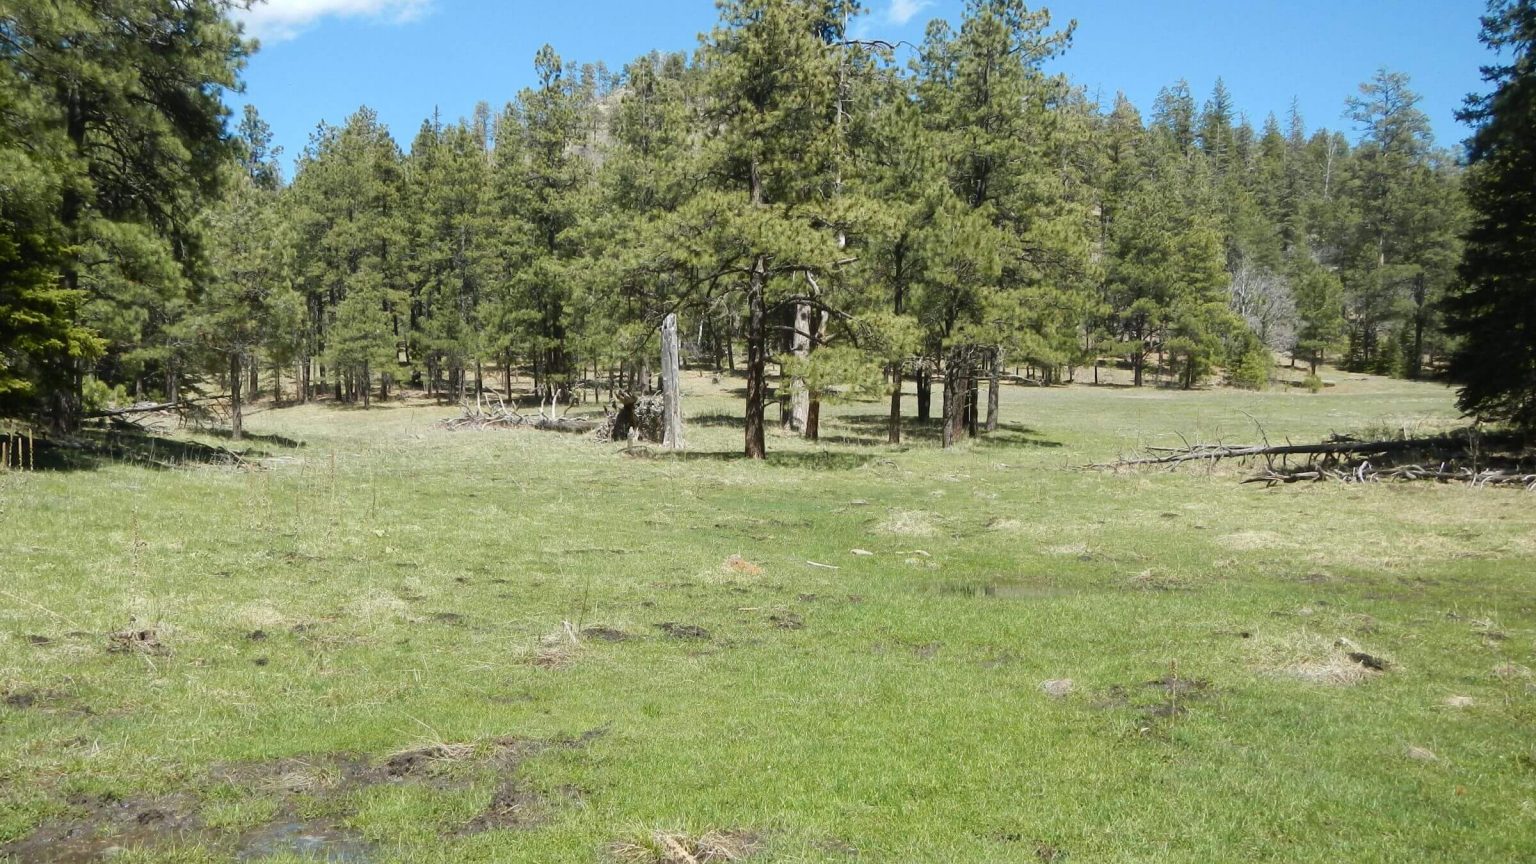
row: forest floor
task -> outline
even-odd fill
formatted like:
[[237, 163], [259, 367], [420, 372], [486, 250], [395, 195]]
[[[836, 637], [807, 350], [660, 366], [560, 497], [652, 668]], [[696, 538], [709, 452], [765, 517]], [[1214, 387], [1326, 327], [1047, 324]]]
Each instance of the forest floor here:
[[1077, 467], [1181, 441], [1317, 440], [1333, 432], [1432, 431], [1457, 424], [1446, 388], [1337, 374], [1326, 392], [1006, 387], [1001, 431], [949, 453], [937, 449], [937, 426], [909, 424], [906, 445], [886, 446], [882, 403], [828, 406], [819, 445], [771, 431], [766, 464], [741, 460], [740, 381], [687, 374], [690, 450], [680, 457], [536, 431], [448, 432], [433, 423], [459, 411], [418, 400], [365, 410], [320, 404], [252, 414], [251, 468], [123, 466], [0, 475], [0, 850], [18, 861], [681, 862], [906, 862], [1519, 861], [1536, 851], [1536, 507], [1530, 492], [1434, 484], [1243, 486], [1244, 467], [1112, 472]]

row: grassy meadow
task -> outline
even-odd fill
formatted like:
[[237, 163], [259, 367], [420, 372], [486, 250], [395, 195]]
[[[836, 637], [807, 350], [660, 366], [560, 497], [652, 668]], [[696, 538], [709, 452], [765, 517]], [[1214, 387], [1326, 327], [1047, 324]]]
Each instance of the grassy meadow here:
[[881, 403], [827, 406], [819, 445], [771, 431], [766, 464], [741, 460], [740, 381], [686, 373], [689, 452], [676, 456], [536, 431], [445, 432], [432, 424], [459, 411], [420, 400], [358, 409], [321, 404], [252, 413], [251, 468], [126, 466], [0, 474], [0, 860], [470, 862], [908, 862], [1515, 861], [1536, 858], [1536, 504], [1530, 492], [1434, 484], [1242, 486], [1243, 467], [1114, 472], [1079, 467], [1179, 441], [1316, 440], [1334, 431], [1428, 430], [1456, 423], [1450, 391], [1437, 385], [1340, 376], [1326, 392], [1006, 387], [1000, 432], [943, 453], [934, 422], [887, 446]]

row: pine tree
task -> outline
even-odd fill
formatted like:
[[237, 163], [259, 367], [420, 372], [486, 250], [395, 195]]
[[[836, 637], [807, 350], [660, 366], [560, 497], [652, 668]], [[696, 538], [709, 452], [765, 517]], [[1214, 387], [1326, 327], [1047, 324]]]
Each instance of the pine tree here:
[[836, 180], [838, 50], [842, 25], [823, 4], [806, 0], [730, 0], [721, 4], [720, 24], [706, 38], [701, 54], [710, 134], [704, 155], [714, 181], [679, 210], [661, 242], [672, 247], [671, 256], [700, 269], [702, 290], [736, 294], [745, 308], [747, 382], [745, 453], [750, 458], [765, 459], [764, 417], [771, 317], [790, 307], [814, 299], [818, 309], [835, 310], [836, 297], [810, 297], [816, 283], [830, 275], [845, 257], [824, 205]]
[[[1454, 235], [1435, 230], [1446, 223], [1446, 208], [1455, 206], [1446, 195], [1419, 195], [1414, 187], [1428, 187], [1434, 153], [1428, 118], [1417, 106], [1420, 97], [1410, 89], [1407, 75], [1382, 69], [1348, 101], [1349, 113], [1364, 137], [1348, 163], [1345, 208], [1335, 212], [1341, 217], [1337, 263], [1347, 296], [1350, 351], [1344, 360], [1350, 368], [1366, 370], [1400, 369], [1395, 335], [1415, 313], [1414, 291], [1428, 297], [1425, 269], [1453, 254]], [[1438, 244], [1425, 234], [1441, 234]], [[1416, 359], [1406, 367], [1417, 371]], [[1378, 350], [1388, 355], [1378, 359]]]
[[[924, 115], [946, 160], [952, 196], [969, 214], [945, 203], [934, 222], [946, 247], [935, 260], [943, 263], [933, 271], [946, 277], [930, 294], [945, 356], [945, 446], [978, 429], [977, 377], [989, 371], [994, 394], [1003, 350], [1046, 342], [1029, 328], [1046, 322], [1029, 307], [1046, 300], [1041, 287], [1049, 281], [1062, 288], [1086, 269], [1092, 233], [1091, 206], [1087, 195], [1074, 200], [1063, 194], [1077, 182], [1063, 167], [1060, 129], [1051, 108], [1070, 97], [1064, 80], [1045, 75], [1040, 66], [1068, 46], [1075, 24], [1054, 32], [1046, 10], [1031, 11], [1018, 0], [969, 0], [958, 35], [939, 22], [931, 25], [919, 59], [918, 94]], [[987, 425], [996, 427], [994, 409]]]
[[407, 282], [404, 268], [405, 238], [401, 152], [373, 110], [363, 107], [353, 114], [341, 128], [321, 125], [299, 164], [292, 190], [295, 200], [295, 230], [303, 256], [298, 263], [312, 327], [312, 356], [334, 372], [332, 386], [337, 398], [369, 402], [373, 375], [378, 374], [382, 394], [388, 394], [401, 340], [409, 324]]
[[[214, 196], [233, 148], [223, 126], [227, 113], [219, 94], [238, 86], [237, 73], [248, 50], [229, 18], [232, 0], [91, 0], [59, 0], [47, 3], [7, 3], [0, 43], [0, 81], [8, 98], [0, 128], [0, 152], [30, 151], [5, 165], [5, 176], [21, 176], [33, 204], [5, 217], [15, 298], [4, 301], [33, 318], [5, 364], [18, 379], [23, 353], [29, 390], [48, 389], [47, 413], [56, 427], [71, 427], [80, 419], [82, 382], [99, 347], [89, 331], [104, 333], [111, 343], [95, 371], [113, 377], [133, 374], [134, 352], [160, 336], [165, 349], [181, 317], [191, 276], [200, 266], [201, 251], [196, 226], [202, 203]], [[45, 268], [57, 273], [57, 286], [46, 287]], [[53, 205], [52, 214], [35, 208], [43, 200]]]
[[1500, 55], [1500, 62], [1484, 67], [1484, 78], [1494, 88], [1490, 94], [1469, 99], [1461, 118], [1478, 125], [1469, 145], [1468, 195], [1473, 216], [1460, 273], [1467, 287], [1453, 295], [1449, 303], [1449, 331], [1462, 339], [1450, 362], [1449, 376], [1460, 385], [1458, 403], [1463, 411], [1484, 418], [1511, 423], [1529, 437], [1536, 434], [1536, 272], [1530, 266], [1536, 252], [1536, 100], [1536, 4], [1530, 0], [1506, 0], [1492, 4], [1483, 20], [1482, 42]]

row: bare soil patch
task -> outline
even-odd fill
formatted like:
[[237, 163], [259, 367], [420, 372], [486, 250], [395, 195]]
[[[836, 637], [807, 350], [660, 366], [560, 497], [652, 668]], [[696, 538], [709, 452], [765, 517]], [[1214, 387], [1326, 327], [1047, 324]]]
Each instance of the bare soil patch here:
[[798, 630], [803, 629], [805, 625], [801, 616], [791, 612], [772, 614], [768, 620], [776, 629], [791, 630]]
[[601, 626], [584, 627], [579, 633], [582, 638], [595, 641], [614, 643], [627, 641], [631, 638], [630, 634], [618, 629]]
[[691, 640], [706, 641], [713, 638], [711, 632], [701, 626], [674, 622], [663, 622], [655, 625], [660, 629], [670, 638], [684, 640]]
[[[563, 788], [557, 796], [543, 795], [518, 777], [522, 763], [554, 748], [571, 749], [585, 746], [606, 731], [595, 729], [577, 737], [554, 739], [506, 737], [482, 744], [438, 744], [401, 751], [380, 759], [352, 754], [327, 754], [216, 766], [208, 772], [201, 787], [159, 796], [79, 796], [66, 800], [68, 814], [38, 826], [28, 836], [0, 847], [0, 859], [53, 864], [81, 864], [109, 859], [132, 850], [200, 846], [226, 853], [241, 861], [280, 855], [329, 861], [362, 862], [373, 860], [372, 847], [346, 824], [348, 813], [311, 817], [316, 803], [343, 805], [347, 794], [379, 784], [408, 783], [441, 789], [464, 789], [490, 771], [498, 782], [485, 811], [451, 833], [463, 835], [492, 830], [525, 830], [540, 827], [557, 816], [561, 805], [580, 796], [576, 790]], [[223, 785], [278, 799], [277, 815], [266, 823], [237, 832], [210, 827], [203, 821], [201, 790]]]
[[112, 653], [136, 653], [148, 655], [163, 656], [172, 653], [170, 647], [162, 642], [156, 630], [152, 629], [121, 631], [108, 636], [108, 651]]

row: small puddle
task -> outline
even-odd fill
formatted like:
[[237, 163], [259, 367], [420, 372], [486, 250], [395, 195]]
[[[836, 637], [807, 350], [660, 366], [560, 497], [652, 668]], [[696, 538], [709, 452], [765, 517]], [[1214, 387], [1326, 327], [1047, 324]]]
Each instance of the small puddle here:
[[243, 837], [237, 861], [248, 861], [277, 856], [293, 856], [310, 861], [364, 864], [370, 860], [371, 848], [362, 838], [354, 833], [325, 822], [302, 822], [293, 821], [271, 824]]

